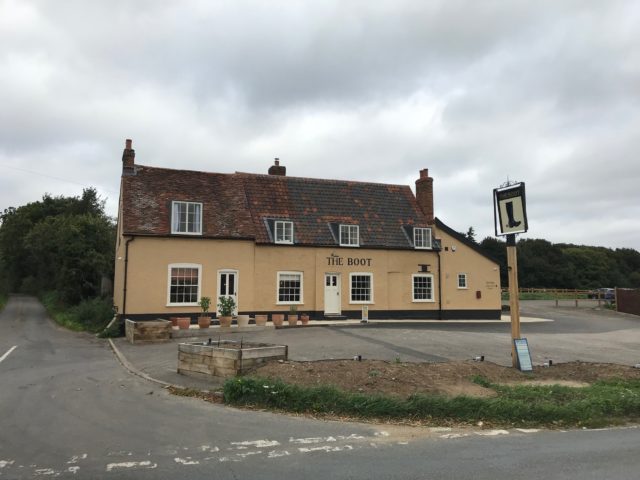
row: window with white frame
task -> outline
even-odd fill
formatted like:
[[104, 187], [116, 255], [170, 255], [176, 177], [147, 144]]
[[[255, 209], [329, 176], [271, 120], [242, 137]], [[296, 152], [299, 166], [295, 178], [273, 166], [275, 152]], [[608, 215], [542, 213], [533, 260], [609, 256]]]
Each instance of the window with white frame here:
[[430, 302], [434, 301], [433, 290], [433, 275], [429, 274], [412, 274], [412, 290], [413, 302]]
[[200, 296], [201, 274], [201, 265], [197, 264], [170, 264], [168, 270], [168, 305], [183, 306], [197, 306]]
[[432, 249], [432, 233], [430, 228], [417, 227], [413, 229], [414, 239], [414, 245], [416, 249]]
[[458, 289], [466, 289], [468, 288], [467, 279], [467, 274], [465, 273], [458, 273], [457, 277], [458, 281]]
[[298, 304], [303, 303], [303, 274], [300, 272], [278, 272], [277, 277], [278, 286], [277, 299], [277, 304]]
[[172, 203], [172, 234], [185, 234], [198, 235], [202, 234], [202, 204], [194, 202], [174, 201]]
[[275, 243], [284, 244], [293, 244], [293, 222], [289, 221], [275, 221]]
[[350, 303], [373, 303], [373, 279], [371, 273], [350, 273]]
[[355, 247], [359, 246], [359, 225], [340, 225], [339, 229], [339, 233], [340, 237], [339, 242], [341, 246], [348, 246]]

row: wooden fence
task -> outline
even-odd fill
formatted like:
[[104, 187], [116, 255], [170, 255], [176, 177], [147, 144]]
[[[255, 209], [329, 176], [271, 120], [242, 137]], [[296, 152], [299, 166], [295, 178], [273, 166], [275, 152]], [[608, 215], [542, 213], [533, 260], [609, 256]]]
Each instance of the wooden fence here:
[[[580, 302], [593, 305], [597, 304], [599, 307], [606, 303], [610, 303], [610, 300], [604, 299], [604, 293], [592, 290], [570, 289], [519, 288], [519, 296], [521, 300], [554, 300], [556, 308], [560, 301], [571, 301], [577, 308]], [[503, 299], [509, 299], [509, 288], [502, 288]], [[593, 297], [594, 294], [598, 296]]]
[[616, 310], [620, 312], [628, 313], [636, 315], [640, 315], [640, 289], [624, 289], [616, 288]]

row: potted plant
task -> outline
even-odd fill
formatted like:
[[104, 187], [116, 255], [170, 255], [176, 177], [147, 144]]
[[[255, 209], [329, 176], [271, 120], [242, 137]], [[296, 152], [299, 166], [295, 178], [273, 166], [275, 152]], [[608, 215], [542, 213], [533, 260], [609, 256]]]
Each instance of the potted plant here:
[[209, 328], [211, 323], [211, 317], [207, 315], [210, 307], [211, 302], [211, 298], [203, 296], [198, 304], [202, 310], [202, 315], [198, 317], [198, 324], [200, 328]]
[[256, 314], [255, 316], [255, 320], [256, 326], [265, 326], [267, 322], [268, 318], [268, 315], [264, 314]]
[[285, 315], [283, 314], [277, 313], [279, 314], [272, 314], [272, 321], [274, 326], [278, 327], [283, 325]]
[[298, 321], [297, 306], [295, 305], [291, 305], [290, 308], [288, 318], [289, 326], [296, 326]]
[[249, 315], [245, 314], [244, 315], [238, 314], [237, 317], [237, 321], [238, 327], [246, 327], [249, 325], [250, 317]]
[[230, 327], [231, 325], [232, 316], [236, 306], [235, 300], [229, 296], [220, 296], [218, 304], [220, 327]]
[[302, 325], [308, 325], [310, 317], [309, 314], [305, 313], [302, 313], [300, 316], [300, 320]]

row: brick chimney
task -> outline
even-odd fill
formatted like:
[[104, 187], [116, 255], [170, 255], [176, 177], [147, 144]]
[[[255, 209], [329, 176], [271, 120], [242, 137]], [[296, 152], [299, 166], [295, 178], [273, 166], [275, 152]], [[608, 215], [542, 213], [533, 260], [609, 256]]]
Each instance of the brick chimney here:
[[122, 159], [123, 169], [122, 171], [123, 175], [131, 175], [135, 174], [135, 169], [134, 165], [135, 161], [135, 151], [132, 147], [132, 139], [126, 139], [125, 150], [124, 148]]
[[416, 199], [419, 207], [426, 217], [429, 224], [433, 223], [435, 219], [434, 214], [433, 187], [433, 178], [428, 176], [428, 169], [422, 169], [420, 172], [420, 178], [415, 182], [416, 186]]
[[274, 165], [271, 166], [268, 171], [268, 174], [271, 175], [286, 176], [286, 167], [284, 166], [280, 166], [279, 158], [275, 158], [274, 161]]

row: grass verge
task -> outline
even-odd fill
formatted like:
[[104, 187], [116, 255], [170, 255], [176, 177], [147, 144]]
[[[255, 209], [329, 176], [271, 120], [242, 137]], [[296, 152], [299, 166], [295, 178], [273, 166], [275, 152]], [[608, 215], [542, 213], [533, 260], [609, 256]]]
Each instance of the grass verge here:
[[5, 294], [0, 293], [0, 311], [2, 311], [8, 300], [8, 296]]
[[330, 386], [309, 387], [287, 384], [277, 380], [251, 377], [229, 379], [224, 385], [224, 395], [225, 403], [242, 406], [250, 406], [291, 412], [352, 417], [356, 419], [406, 420], [425, 422], [431, 424], [446, 424], [450, 423], [475, 424], [481, 421], [490, 425], [516, 427], [549, 426], [556, 427], [586, 427], [593, 428], [640, 420], [640, 380], [622, 380], [599, 382], [588, 387], [576, 388], [557, 386], [508, 386], [494, 385], [481, 378], [474, 379], [477, 383], [495, 390], [498, 395], [493, 398], [484, 398], [460, 396], [451, 398], [439, 396], [413, 395], [407, 398], [402, 398], [346, 392]]
[[91, 333], [102, 331], [113, 317], [113, 311], [110, 299], [97, 298], [86, 300], [75, 306], [66, 306], [60, 301], [56, 292], [47, 292], [40, 296], [40, 299], [50, 316], [60, 325], [74, 331], [87, 331]]

